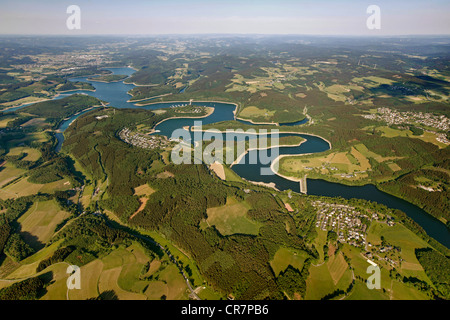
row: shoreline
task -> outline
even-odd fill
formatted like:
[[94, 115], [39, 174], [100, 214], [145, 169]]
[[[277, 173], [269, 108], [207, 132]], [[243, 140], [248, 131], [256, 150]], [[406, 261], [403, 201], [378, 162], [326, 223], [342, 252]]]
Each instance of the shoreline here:
[[[59, 123], [59, 128], [54, 131], [58, 133], [62, 133], [64, 132], [60, 130], [60, 128], [63, 122], [70, 120], [72, 117], [77, 116], [85, 112], [98, 108], [105, 107], [102, 105], [98, 105], [96, 106], [92, 106], [83, 110], [80, 111], [62, 120], [60, 124]], [[69, 123], [68, 127], [76, 120], [78, 118], [74, 119]]]
[[[0, 112], [4, 112], [9, 110], [11, 109], [23, 107], [26, 105], [29, 105], [41, 102], [53, 100], [53, 98], [51, 98], [47, 99], [40, 100], [33, 102], [29, 102], [21, 103], [20, 105], [14, 106], [10, 106], [5, 108], [1, 110], [0, 111]], [[59, 95], [57, 94], [55, 97], [56, 97]]]
[[[247, 119], [240, 117], [235, 117], [236, 119], [241, 120], [247, 122], [249, 122], [254, 125], [268, 125], [283, 126], [283, 123], [277, 122], [256, 122], [252, 120]], [[303, 121], [303, 120], [308, 119], [307, 123], [308, 122], [312, 121], [312, 118], [308, 115], [306, 114], [304, 119], [303, 117], [303, 119], [291, 122], [287, 122], [289, 123], [293, 123]]]
[[200, 119], [205, 118], [209, 116], [214, 113], [214, 108], [212, 107], [206, 107], [208, 111], [205, 115], [196, 117], [187, 116], [179, 117], [174, 116], [172, 117], [166, 118], [160, 121], [153, 126], [153, 128], [146, 134], [151, 134], [156, 132], [156, 127], [163, 122], [172, 119]]
[[150, 86], [158, 86], [158, 84], [148, 84], [150, 85], [144, 84], [138, 84], [134, 82], [126, 82], [124, 81], [130, 77], [129, 75], [129, 77], [124, 79], [125, 80], [122, 80], [124, 84], [129, 84], [133, 85], [137, 87]]
[[276, 122], [255, 122], [252, 120], [245, 119], [240, 117], [235, 117], [235, 119], [240, 120], [247, 122], [249, 122], [253, 124], [254, 125], [271, 125], [280, 126], [280, 124]]
[[55, 91], [58, 93], [55, 97], [59, 96], [59, 94], [62, 94], [74, 91], [85, 91], [96, 92], [96, 91], [95, 87], [94, 89], [75, 89], [69, 90], [59, 91]]
[[[123, 81], [129, 77], [127, 75], [127, 78], [117, 80], [109, 81], [99, 80], [95, 80], [92, 78], [86, 78], [86, 80], [93, 82], [109, 83], [114, 83], [118, 82]], [[81, 90], [83, 90], [82, 88]], [[87, 89], [86, 91], [88, 91]]]
[[[314, 136], [322, 139], [327, 142], [330, 148], [329, 150], [333, 149], [331, 144], [327, 139], [315, 134], [309, 133], [300, 132], [288, 131], [281, 131], [277, 133], [280, 134], [284, 134], [303, 135]], [[226, 131], [223, 131], [215, 129], [205, 129], [199, 130], [194, 128], [196, 127], [192, 127], [191, 130], [194, 131], [200, 131], [205, 132], [207, 131], [219, 133], [226, 133]], [[244, 134], [257, 135], [262, 135], [262, 133], [253, 133], [249, 132], [251, 133], [246, 133]], [[295, 154], [291, 156], [301, 156], [304, 154], [299, 154], [295, 155]], [[311, 153], [309, 154], [314, 154], [312, 153]]]
[[[193, 98], [192, 103], [201, 103], [205, 102], [210, 103], [218, 103], [235, 105], [237, 109], [238, 105], [237, 103], [221, 101], [211, 100], [212, 101], [206, 100], [194, 100]], [[185, 101], [179, 101], [175, 100], [173, 101], [155, 102], [150, 103], [147, 105], [155, 104], [166, 103], [170, 104], [181, 103], [188, 103], [191, 101], [187, 100], [189, 101], [183, 100]], [[214, 108], [213, 106], [212, 108]]]
[[[262, 148], [250, 148], [246, 150], [243, 154], [239, 155], [239, 156], [230, 166], [230, 168], [234, 165], [238, 164], [242, 159], [245, 155], [251, 151], [258, 150], [266, 150], [274, 148], [285, 147], [298, 147], [302, 144], [307, 141], [306, 138], [305, 140], [296, 145], [276, 145], [268, 147]], [[276, 158], [275, 158], [270, 167], [271, 167], [271, 169], [276, 175], [277, 173], [272, 169], [272, 165], [283, 155], [280, 155]]]
[[[91, 90], [93, 89], [74, 89], [72, 90], [56, 91], [56, 93], [53, 97], [46, 99], [36, 101], [21, 103], [20, 105], [7, 107], [4, 109], [0, 110], [0, 112], [4, 112], [14, 108], [20, 108], [26, 106], [24, 105], [29, 105], [38, 103], [46, 101], [49, 101], [53, 100], [58, 97], [62, 94], [66, 94], [73, 91], [86, 91], [95, 92], [96, 90], [97, 89]], [[78, 93], [81, 94], [83, 93]]]
[[[148, 100], [155, 99], [161, 97], [172, 95], [174, 93], [167, 93], [169, 94], [165, 94], [151, 97], [147, 98], [140, 99], [136, 100], [130, 100], [132, 99], [127, 100], [127, 102], [132, 103], [137, 106], [140, 107], [146, 106], [150, 104], [145, 104], [133, 103], [136, 102]], [[127, 94], [131, 95], [133, 98], [133, 95], [127, 92]]]
[[274, 189], [275, 190], [281, 192], [278, 188], [277, 190], [275, 183], [271, 182], [271, 183], [260, 182], [244, 179], [246, 178], [239, 177], [243, 180], [250, 183], [260, 186], [262, 186]]

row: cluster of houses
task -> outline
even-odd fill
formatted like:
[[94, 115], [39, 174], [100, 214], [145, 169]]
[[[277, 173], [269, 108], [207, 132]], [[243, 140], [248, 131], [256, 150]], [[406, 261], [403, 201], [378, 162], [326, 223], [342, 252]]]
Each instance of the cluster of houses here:
[[21, 130], [24, 128], [21, 126], [17, 127], [8, 127], [0, 129], [0, 135], [3, 135], [13, 131], [16, 131], [17, 129]]
[[128, 128], [124, 128], [119, 132], [119, 136], [121, 140], [134, 146], [146, 149], [157, 149], [155, 148], [162, 149], [168, 147], [170, 142], [166, 137], [160, 136], [152, 136], [144, 134], [133, 132]]
[[[175, 110], [175, 112], [186, 113], [203, 113], [205, 109], [204, 107], [198, 106], [193, 106], [187, 110], [186, 109], [178, 110], [180, 109]], [[182, 105], [179, 107], [183, 107], [186, 105]]]
[[106, 59], [104, 54], [63, 54], [59, 55], [54, 55], [50, 56], [42, 55], [33, 56], [32, 59], [36, 61], [35, 63], [23, 65], [14, 65], [18, 68], [24, 68], [25, 70], [36, 69], [40, 69], [56, 67], [67, 67], [62, 69], [61, 68], [61, 72], [71, 72], [77, 69], [81, 69], [88, 66], [98, 66], [104, 63]]
[[345, 243], [358, 247], [364, 247], [366, 243], [366, 231], [368, 226], [362, 221], [370, 219], [368, 215], [359, 211], [359, 210], [354, 207], [344, 204], [337, 204], [324, 202], [319, 200], [311, 203], [317, 209], [317, 214], [316, 227], [317, 227], [325, 231], [330, 230], [334, 231], [338, 236], [338, 242]]
[[[395, 124], [397, 125], [409, 123], [419, 123], [425, 126], [444, 131], [450, 131], [450, 119], [443, 115], [435, 115], [430, 113], [416, 112], [406, 111], [408, 112], [402, 112], [391, 109], [386, 107], [382, 107], [377, 109], [377, 113], [375, 114], [363, 115], [364, 118], [374, 120], [381, 121], [385, 121], [389, 125]], [[446, 144], [450, 143], [450, 142], [447, 138], [446, 134], [439, 133], [437, 139], [439, 141]]]

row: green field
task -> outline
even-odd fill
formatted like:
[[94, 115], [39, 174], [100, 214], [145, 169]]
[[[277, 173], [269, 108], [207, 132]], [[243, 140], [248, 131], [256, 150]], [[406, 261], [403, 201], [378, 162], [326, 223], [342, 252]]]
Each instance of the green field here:
[[397, 281], [393, 281], [392, 284], [392, 299], [395, 300], [429, 300], [430, 298], [424, 293], [418, 290], [411, 286], [411, 287], [403, 283]]
[[0, 199], [16, 198], [36, 194], [39, 192], [46, 193], [52, 193], [57, 190], [67, 190], [71, 188], [71, 184], [67, 179], [63, 179], [53, 182], [45, 184], [36, 184], [28, 182], [28, 178], [24, 177], [10, 184], [5, 187], [0, 189]]
[[54, 200], [38, 202], [34, 203], [28, 211], [18, 219], [18, 221], [21, 227], [21, 234], [26, 242], [36, 249], [45, 244], [50, 240], [53, 235], [56, 226], [69, 216], [70, 214], [60, 209]]
[[27, 155], [21, 160], [31, 161], [35, 161], [39, 159], [41, 155], [39, 151], [37, 149], [26, 147], [13, 147], [15, 148], [11, 148], [8, 154], [9, 156], [18, 155], [22, 153], [26, 153]]
[[340, 252], [339, 254], [331, 256], [327, 262], [327, 266], [330, 273], [330, 275], [335, 285], [337, 285], [341, 279], [348, 268], [348, 265], [343, 256]]
[[260, 109], [257, 107], [253, 106], [250, 106], [246, 107], [240, 111], [239, 116], [251, 120], [257, 118], [262, 118], [266, 120], [268, 121], [266, 122], [273, 122], [271, 121], [270, 120], [272, 116], [273, 116], [275, 112], [274, 111], [270, 111], [266, 109]]
[[428, 244], [407, 228], [399, 224], [390, 227], [383, 223], [373, 222], [368, 230], [367, 241], [376, 244], [381, 244], [381, 236], [383, 236], [387, 242], [395, 246], [402, 247], [401, 256], [403, 260], [402, 265], [402, 269], [413, 270], [423, 270], [415, 255], [415, 249], [428, 247]]
[[316, 228], [316, 230], [317, 234], [318, 234], [313, 243], [315, 247], [319, 254], [319, 263], [324, 261], [325, 253], [323, 252], [323, 248], [326, 243], [327, 239], [327, 231], [323, 231], [322, 229]]
[[305, 299], [308, 300], [318, 300], [331, 293], [335, 290], [335, 285], [329, 271], [328, 267], [326, 263], [316, 267], [312, 265], [309, 270], [310, 274], [307, 280], [307, 289]]
[[346, 299], [347, 300], [389, 300], [389, 296], [385, 294], [381, 291], [380, 290], [372, 289], [373, 290], [368, 289], [365, 283], [358, 281], [355, 284], [353, 289], [351, 293]]
[[[25, 171], [24, 169], [20, 169], [7, 162], [1, 166], [0, 167], [0, 187], [1, 187], [23, 174]], [[0, 198], [5, 199], [3, 198], [8, 198], [7, 197], [5, 193], [5, 197], [2, 196], [2, 189], [0, 189]]]
[[232, 198], [228, 198], [226, 205], [219, 207], [207, 209], [207, 214], [208, 216], [207, 221], [209, 225], [214, 225], [222, 235], [229, 235], [237, 233], [258, 235], [260, 225], [252, 220], [249, 219], [246, 214], [250, 207], [246, 202], [239, 202]]
[[88, 80], [94, 81], [105, 82], [117, 82], [125, 79], [129, 76], [123, 75], [100, 75], [102, 76], [97, 76], [88, 78]]
[[302, 270], [304, 262], [308, 257], [307, 253], [303, 251], [298, 251], [286, 248], [280, 248], [275, 254], [273, 260], [270, 261], [270, 265], [276, 276], [278, 276], [280, 272], [284, 271], [289, 265], [290, 265], [298, 270]]

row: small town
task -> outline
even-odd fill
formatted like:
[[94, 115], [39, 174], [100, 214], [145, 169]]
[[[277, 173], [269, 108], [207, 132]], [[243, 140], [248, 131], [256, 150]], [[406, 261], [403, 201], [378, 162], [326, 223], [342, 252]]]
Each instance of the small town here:
[[[336, 204], [319, 201], [315, 201], [311, 203], [317, 210], [317, 215], [316, 226], [324, 231], [334, 231], [338, 235], [337, 240], [341, 243], [345, 243], [363, 249], [362, 253], [366, 258], [371, 259], [383, 260], [395, 268], [401, 260], [398, 256], [400, 249], [387, 243], [383, 239], [381, 244], [374, 244], [366, 241], [367, 230], [372, 220], [380, 221], [380, 216], [376, 213], [368, 214], [360, 212], [357, 208], [343, 204]], [[392, 217], [386, 215], [385, 223], [389, 226], [394, 226], [395, 223]]]
[[[177, 108], [175, 111], [175, 112], [180, 113], [194, 113], [199, 114], [205, 112], [205, 107], [199, 106], [195, 106], [187, 104], [182, 104], [180, 105], [175, 105], [170, 107], [172, 108]], [[185, 107], [182, 109], [178, 109], [179, 108], [182, 108], [180, 107]]]
[[[384, 121], [389, 125], [397, 124], [396, 125], [411, 123], [416, 123], [439, 130], [446, 131], [450, 131], [450, 119], [443, 115], [435, 115], [430, 113], [416, 112], [401, 112], [384, 107], [377, 109], [377, 114], [362, 115], [364, 118], [373, 120]], [[448, 144], [450, 141], [445, 134], [439, 132], [437, 139], [440, 142]]]
[[14, 65], [18, 68], [22, 68], [25, 70], [41, 70], [48, 69], [61, 68], [61, 73], [68, 73], [78, 69], [82, 69], [86, 67], [95, 67], [100, 65], [109, 60], [103, 54], [89, 53], [81, 53], [79, 54], [67, 54], [55, 55], [49, 56], [44, 54], [42, 55], [36, 55], [32, 57], [35, 63], [27, 64], [22, 64]]
[[164, 148], [169, 146], [170, 141], [164, 137], [160, 136], [150, 136], [146, 134], [137, 133], [133, 132], [128, 128], [124, 128], [119, 132], [119, 136], [121, 140], [134, 146], [146, 149], [151, 149]]
[[364, 247], [366, 243], [366, 233], [368, 226], [364, 221], [368, 221], [372, 218], [378, 220], [378, 216], [375, 212], [371, 218], [366, 214], [359, 211], [354, 207], [343, 204], [336, 204], [319, 201], [315, 201], [311, 203], [317, 210], [317, 217], [316, 226], [324, 231], [328, 230], [332, 230], [336, 232], [338, 236], [338, 242], [345, 243], [358, 247]]

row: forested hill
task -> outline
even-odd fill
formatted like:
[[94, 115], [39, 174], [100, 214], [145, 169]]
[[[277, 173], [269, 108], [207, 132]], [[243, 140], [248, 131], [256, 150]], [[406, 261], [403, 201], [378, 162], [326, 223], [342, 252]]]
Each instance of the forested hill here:
[[60, 99], [45, 101], [34, 104], [23, 108], [21, 111], [25, 112], [30, 113], [37, 116], [47, 118], [49, 121], [54, 123], [66, 118], [74, 114], [89, 108], [102, 105], [102, 101], [94, 97], [87, 95], [79, 94], [76, 94]]

